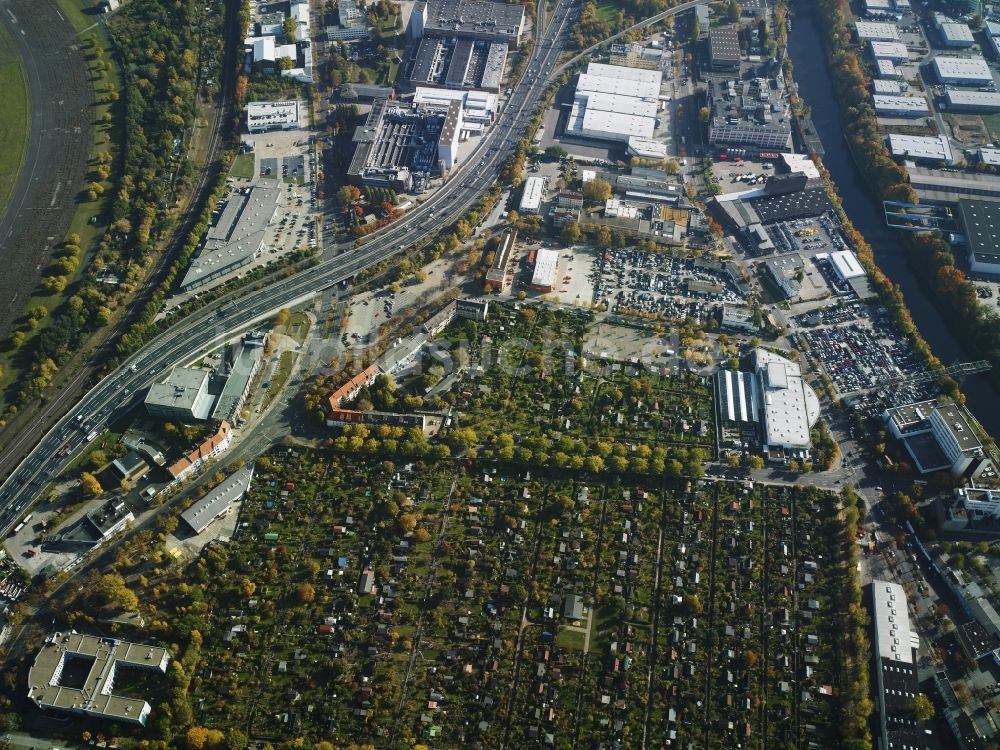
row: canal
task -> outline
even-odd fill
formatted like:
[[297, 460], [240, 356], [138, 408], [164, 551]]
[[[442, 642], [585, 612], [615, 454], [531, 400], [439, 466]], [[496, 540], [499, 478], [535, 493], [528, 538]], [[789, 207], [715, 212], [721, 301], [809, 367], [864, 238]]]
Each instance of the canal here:
[[[905, 251], [894, 232], [886, 227], [880, 205], [867, 189], [849, 154], [839, 121], [839, 114], [826, 64], [823, 42], [808, 0], [791, 0], [795, 12], [792, 31], [789, 35], [789, 50], [794, 66], [794, 75], [800, 94], [811, 110], [811, 116], [825, 148], [824, 163], [836, 184], [845, 209], [852, 222], [872, 246], [878, 266], [903, 292], [914, 322], [938, 358], [947, 365], [959, 360], [981, 359], [975, 352], [969, 352], [951, 335], [938, 308], [934, 305], [909, 266]], [[969, 377], [963, 385], [969, 408], [992, 436], [1000, 436], [1000, 397], [984, 374]]]

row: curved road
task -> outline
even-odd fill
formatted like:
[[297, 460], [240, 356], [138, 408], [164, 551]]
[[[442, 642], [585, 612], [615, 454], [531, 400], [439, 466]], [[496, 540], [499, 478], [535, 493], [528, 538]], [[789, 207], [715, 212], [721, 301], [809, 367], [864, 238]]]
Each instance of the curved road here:
[[[415, 238], [447, 225], [461, 216], [497, 179], [503, 163], [529, 123], [550, 79], [556, 75], [555, 68], [564, 45], [568, 22], [573, 14], [574, 0], [561, 0], [544, 29], [540, 29], [527, 66], [499, 117], [467, 161], [457, 166], [447, 183], [422, 204], [358, 249], [322, 261], [317, 265], [257, 291], [236, 291], [172, 326], [96, 385], [54, 426], [0, 486], [0, 531], [5, 532], [17, 521], [48, 482], [81, 452], [87, 434], [104, 430], [115, 415], [140, 403], [142, 392], [173, 365], [193, 362], [232, 336], [273, 315], [276, 310], [303, 302], [321, 291], [349, 279], [412, 244]], [[25, 437], [6, 447], [11, 451], [25, 450]], [[68, 442], [72, 446], [66, 456], [58, 455]], [[691, 6], [687, 3], [671, 10], [675, 13]]]
[[29, 97], [29, 138], [24, 161], [7, 209], [0, 219], [0, 259], [5, 271], [0, 277], [0, 338], [8, 334], [16, 317], [28, 305], [31, 290], [35, 288], [54, 245], [64, 239], [76, 208], [77, 195], [84, 183], [93, 140], [92, 88], [88, 78], [88, 66], [74, 29], [50, 0], [0, 0], [0, 20], [10, 31], [23, 61]]

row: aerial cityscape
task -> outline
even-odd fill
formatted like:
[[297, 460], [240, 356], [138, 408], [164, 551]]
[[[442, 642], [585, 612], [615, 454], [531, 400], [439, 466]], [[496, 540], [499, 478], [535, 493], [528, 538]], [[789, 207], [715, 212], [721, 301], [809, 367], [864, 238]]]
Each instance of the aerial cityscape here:
[[0, 0], [0, 348], [0, 750], [389, 750], [558, 748], [596, 750], [1000, 750], [1000, 222], [1000, 2], [970, 0]]

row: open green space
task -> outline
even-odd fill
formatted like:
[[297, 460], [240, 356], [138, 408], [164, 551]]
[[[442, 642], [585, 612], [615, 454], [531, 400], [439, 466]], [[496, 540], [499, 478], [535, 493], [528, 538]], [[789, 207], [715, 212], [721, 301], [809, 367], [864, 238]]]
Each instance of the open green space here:
[[234, 160], [230, 173], [232, 177], [237, 178], [251, 180], [255, 175], [255, 154], [252, 152], [238, 154]]
[[618, 13], [621, 7], [611, 2], [606, 2], [597, 4], [597, 15], [600, 20], [610, 22], [614, 20]]
[[0, 101], [4, 102], [3, 115], [0, 119], [0, 217], [4, 213], [11, 193], [16, 183], [21, 167], [26, 149], [28, 133], [28, 95], [22, 63], [9, 32], [5, 26], [0, 25]]
[[262, 410], [266, 410], [273, 402], [281, 392], [290, 377], [294, 363], [296, 354], [291, 351], [283, 351], [280, 356], [278, 366], [271, 379], [271, 383], [263, 399]]

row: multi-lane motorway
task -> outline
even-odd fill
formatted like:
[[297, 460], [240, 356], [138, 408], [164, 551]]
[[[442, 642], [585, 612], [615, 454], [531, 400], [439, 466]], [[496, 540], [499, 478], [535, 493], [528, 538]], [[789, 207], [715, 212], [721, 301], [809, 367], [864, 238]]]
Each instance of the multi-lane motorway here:
[[[497, 179], [501, 167], [534, 113], [565, 43], [568, 21], [576, 10], [572, 0], [562, 0], [546, 24], [540, 14], [534, 47], [522, 79], [516, 84], [497, 121], [465, 163], [457, 167], [446, 184], [429, 199], [362, 247], [322, 261], [318, 265], [279, 281], [262, 290], [228, 296], [177, 323], [131, 357], [120, 368], [97, 384], [50, 430], [0, 486], [0, 532], [6, 533], [26, 511], [42, 488], [85, 448], [87, 435], [103, 431], [115, 414], [134, 405], [154, 379], [174, 364], [192, 362], [227, 338], [272, 315], [277, 309], [308, 299], [311, 295], [350, 278], [412, 244], [416, 238], [448, 225], [470, 207]], [[15, 442], [7, 450], [20, 450], [25, 447]]]

